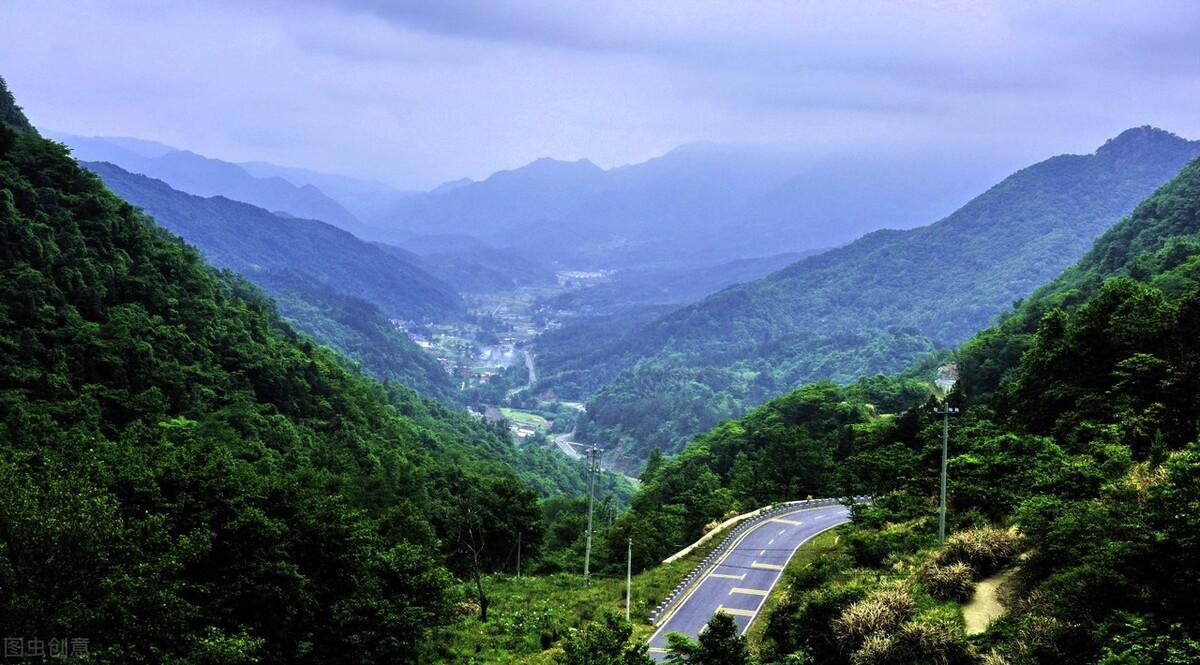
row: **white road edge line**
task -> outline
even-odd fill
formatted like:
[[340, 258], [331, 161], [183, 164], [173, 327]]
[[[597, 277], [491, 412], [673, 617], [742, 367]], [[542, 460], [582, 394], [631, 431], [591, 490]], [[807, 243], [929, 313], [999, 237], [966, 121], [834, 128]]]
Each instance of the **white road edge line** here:
[[[714, 572], [709, 572], [702, 576], [692, 587], [684, 597], [677, 602], [665, 618], [660, 619], [658, 629], [647, 639], [647, 643], [651, 642], [660, 634], [670, 621], [687, 602], [695, 592]], [[729, 550], [708, 570], [716, 571], [733, 552], [742, 541], [761, 526], [770, 523], [765, 520], [759, 524], [749, 529], [730, 545]], [[834, 524], [810, 535], [799, 543], [792, 551], [787, 560], [789, 563], [796, 550], [814, 537], [841, 524]], [[803, 512], [820, 510], [828, 506], [815, 506], [784, 514], [791, 515]], [[755, 611], [755, 616], [751, 617], [747, 625], [747, 630], [753, 621], [767, 597], [764, 597], [763, 601]], [[768, 593], [773, 589], [778, 580], [780, 573], [768, 588]], [[785, 533], [786, 529], [779, 533]]]
[[[748, 621], [745, 628], [740, 632], [743, 636], [752, 624], [779, 580], [782, 577], [783, 569], [776, 574], [775, 578], [768, 586], [767, 591], [767, 595], [764, 595]], [[822, 533], [847, 522], [832, 524], [832, 525], [810, 535], [797, 544], [788, 557], [784, 565], [784, 570], [800, 547]]]

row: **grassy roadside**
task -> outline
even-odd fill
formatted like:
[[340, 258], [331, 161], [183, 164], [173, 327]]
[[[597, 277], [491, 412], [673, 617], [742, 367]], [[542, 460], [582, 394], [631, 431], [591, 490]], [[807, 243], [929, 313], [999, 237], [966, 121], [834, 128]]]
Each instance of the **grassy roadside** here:
[[[433, 641], [437, 646], [435, 661], [482, 665], [506, 663], [550, 664], [559, 641], [572, 629], [578, 628], [610, 611], [624, 614], [625, 577], [604, 577], [593, 575], [591, 587], [583, 588], [581, 574], [560, 574], [516, 578], [510, 575], [493, 575], [486, 578], [485, 587], [491, 602], [488, 623], [480, 622], [472, 588], [462, 585], [459, 593], [462, 615], [458, 621], [437, 631]], [[631, 613], [635, 637], [646, 639], [653, 629], [648, 622], [649, 614], [688, 572], [708, 554], [721, 538], [716, 537], [678, 561], [647, 570], [633, 577]]]
[[766, 599], [756, 618], [745, 635], [747, 640], [748, 647], [752, 654], [758, 655], [761, 641], [767, 625], [768, 617], [785, 597], [793, 576], [816, 559], [831, 553], [837, 549], [840, 534], [844, 529], [844, 525], [823, 532], [802, 545], [792, 557], [771, 593]]
[[[568, 632], [602, 616], [606, 612], [624, 613], [624, 577], [593, 577], [591, 586], [585, 589], [580, 574], [564, 574], [517, 577], [509, 575], [492, 575], [485, 582], [491, 603], [488, 623], [479, 621], [471, 590], [464, 585], [461, 590], [463, 616], [453, 624], [438, 631], [434, 641], [438, 646], [436, 660], [479, 665], [506, 663], [551, 664], [559, 642]], [[645, 571], [633, 577], [633, 598], [631, 613], [635, 638], [644, 640], [654, 631], [648, 620], [649, 613], [699, 561], [705, 557], [722, 538], [718, 536], [680, 560]], [[756, 651], [769, 614], [782, 599], [791, 576], [814, 560], [834, 550], [842, 526], [825, 532], [804, 544], [795, 554], [747, 635], [752, 649]]]

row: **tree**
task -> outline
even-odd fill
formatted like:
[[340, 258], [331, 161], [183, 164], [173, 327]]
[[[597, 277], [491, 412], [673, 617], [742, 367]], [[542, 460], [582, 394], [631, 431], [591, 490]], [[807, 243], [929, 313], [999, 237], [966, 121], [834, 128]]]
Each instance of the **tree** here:
[[555, 662], [561, 665], [653, 665], [654, 661], [647, 655], [648, 646], [640, 641], [630, 644], [629, 640], [632, 633], [630, 625], [615, 614], [607, 613], [600, 623], [593, 622], [581, 631], [575, 631], [563, 640], [563, 651], [555, 656]]
[[733, 617], [723, 612], [717, 612], [708, 622], [696, 643], [680, 633], [668, 634], [669, 652], [667, 662], [673, 665], [752, 665], [754, 662], [747, 651], [745, 638], [741, 634]]

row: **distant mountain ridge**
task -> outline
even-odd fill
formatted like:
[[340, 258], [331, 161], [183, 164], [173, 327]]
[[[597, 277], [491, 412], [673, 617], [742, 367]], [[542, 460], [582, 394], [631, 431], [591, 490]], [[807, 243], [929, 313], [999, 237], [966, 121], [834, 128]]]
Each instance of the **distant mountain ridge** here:
[[235, 270], [253, 280], [256, 272], [283, 269], [298, 270], [343, 293], [374, 303], [389, 317], [418, 320], [455, 320], [465, 315], [465, 305], [454, 289], [414, 264], [322, 221], [281, 217], [259, 207], [222, 197], [200, 197], [173, 189], [167, 183], [126, 171], [110, 163], [83, 163], [87, 168], [98, 174], [115, 193], [150, 213], [159, 223], [198, 247], [212, 263]]
[[[571, 162], [541, 159], [520, 168], [499, 172], [480, 182], [464, 182], [411, 197], [372, 222], [382, 238], [398, 245], [423, 234], [470, 234], [496, 247], [512, 248], [526, 255], [550, 256], [557, 266], [620, 268], [695, 267], [789, 251], [809, 251], [846, 242], [866, 231], [890, 224], [909, 226], [949, 210], [992, 179], [985, 168], [967, 156], [925, 156], [903, 151], [884, 157], [865, 154], [819, 158], [778, 149], [691, 143], [644, 162], [603, 170], [586, 160]], [[880, 190], [880, 203], [847, 195], [869, 184]]]
[[341, 204], [311, 184], [295, 184], [277, 174], [268, 174], [262, 165], [253, 166], [264, 176], [253, 175], [245, 166], [203, 156], [188, 150], [180, 150], [154, 142], [138, 139], [99, 137], [83, 137], [66, 134], [51, 135], [70, 146], [77, 159], [88, 162], [110, 162], [128, 171], [164, 181], [176, 189], [199, 196], [223, 196], [273, 211], [282, 211], [299, 218], [316, 219], [361, 235], [369, 229]]
[[791, 387], [823, 378], [845, 381], [876, 373], [897, 371], [934, 348], [961, 343], [1016, 299], [1023, 298], [1078, 259], [1098, 236], [1200, 154], [1200, 144], [1157, 129], [1142, 126], [1122, 133], [1090, 155], [1061, 155], [1018, 171], [939, 222], [908, 231], [879, 230], [843, 247], [798, 262], [760, 280], [728, 289], [648, 325], [612, 353], [612, 358], [629, 368], [592, 397], [580, 431], [593, 440], [626, 449], [631, 469], [652, 448], [676, 451], [695, 433]]

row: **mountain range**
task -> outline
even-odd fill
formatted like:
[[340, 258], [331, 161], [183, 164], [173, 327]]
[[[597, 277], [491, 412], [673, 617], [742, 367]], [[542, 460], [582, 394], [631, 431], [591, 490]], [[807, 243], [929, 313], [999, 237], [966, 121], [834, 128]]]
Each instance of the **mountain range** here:
[[314, 172], [255, 163], [244, 166], [145, 140], [116, 137], [85, 137], [52, 132], [51, 137], [70, 146], [77, 159], [88, 162], [110, 162], [130, 172], [161, 180], [181, 191], [204, 197], [221, 196], [251, 204], [275, 212], [283, 212], [296, 217], [319, 220], [359, 234], [363, 233], [366, 227], [338, 201], [331, 198], [311, 183], [302, 181], [299, 185], [284, 178], [283, 174], [304, 176], [309, 180], [340, 183], [353, 180], [336, 176], [320, 179]]
[[[937, 348], [960, 343], [1016, 300], [1024, 297], [1083, 255], [1091, 242], [1200, 153], [1200, 144], [1148, 126], [1125, 131], [1089, 155], [1061, 155], [1018, 171], [940, 221], [918, 229], [875, 231], [848, 245], [802, 260], [760, 280], [732, 287], [646, 325], [607, 348], [587, 349], [587, 358], [573, 361], [617, 378], [590, 397], [580, 433], [628, 456], [628, 466], [635, 469], [651, 448], [675, 452], [694, 434], [794, 386], [824, 378], [845, 381], [880, 372], [896, 371]], [[546, 367], [543, 376], [554, 377], [555, 367]]]
[[[645, 162], [605, 170], [586, 160], [572, 162], [544, 159], [484, 179], [409, 197], [373, 222], [381, 238], [402, 246], [426, 234], [472, 234], [495, 247], [509, 248], [559, 268], [641, 269], [712, 266], [732, 260], [793, 251], [810, 251], [847, 242], [884, 224], [905, 227], [946, 212], [992, 176], [988, 168], [966, 158], [898, 151], [884, 155], [805, 156], [781, 149], [692, 143]], [[867, 185], [879, 192], [878, 199], [853, 195]]]

